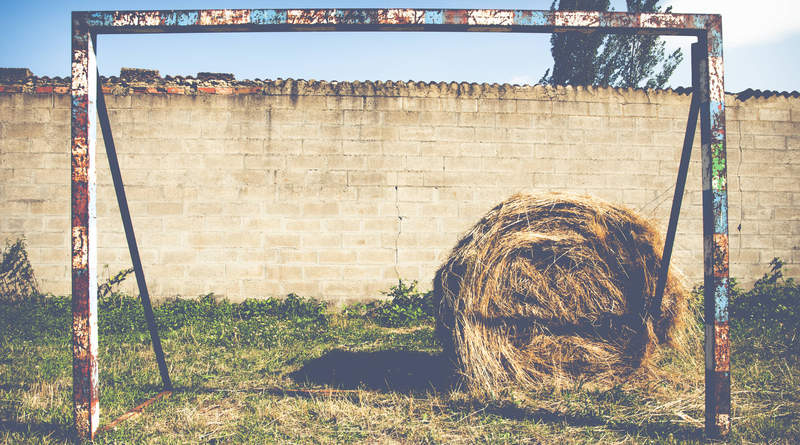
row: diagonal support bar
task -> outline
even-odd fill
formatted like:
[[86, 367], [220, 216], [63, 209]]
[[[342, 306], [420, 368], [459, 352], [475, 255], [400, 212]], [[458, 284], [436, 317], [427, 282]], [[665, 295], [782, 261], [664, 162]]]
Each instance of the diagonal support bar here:
[[[692, 151], [700, 108], [699, 96], [697, 91], [693, 90], [683, 146], [678, 172], [672, 205], [666, 238], [663, 250], [660, 270], [655, 295], [653, 309], [656, 320], [661, 314], [661, 310], [669, 269], [685, 187]], [[696, 42], [692, 47], [692, 85], [697, 85], [700, 71], [699, 65], [703, 50]]]
[[113, 182], [130, 254], [133, 265], [146, 320], [150, 334], [159, 370], [165, 390], [172, 390], [172, 383], [170, 379], [155, 320], [133, 227], [115, 147], [101, 84], [100, 76], [98, 71], [97, 75], [97, 111], [105, 145]]

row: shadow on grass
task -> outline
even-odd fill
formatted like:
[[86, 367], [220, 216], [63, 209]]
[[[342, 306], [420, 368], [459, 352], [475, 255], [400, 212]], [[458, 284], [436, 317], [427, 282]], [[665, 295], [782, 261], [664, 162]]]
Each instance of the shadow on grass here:
[[5, 410], [0, 413], [0, 432], [20, 434], [24, 437], [49, 438], [61, 442], [75, 441], [75, 437], [72, 433], [72, 429], [70, 425], [66, 425], [54, 422], [20, 422], [16, 420], [14, 414]]
[[308, 383], [343, 389], [366, 389], [380, 391], [391, 391], [404, 393], [435, 392], [445, 391], [450, 388], [452, 381], [452, 372], [444, 356], [415, 351], [391, 350], [360, 352], [334, 350], [319, 358], [309, 361], [299, 370], [289, 376], [299, 384]]
[[[309, 361], [299, 370], [289, 376], [297, 383], [320, 385], [341, 389], [365, 389], [386, 392], [390, 391], [403, 393], [442, 392], [450, 390], [455, 382], [453, 372], [444, 356], [414, 351], [392, 350], [361, 352], [334, 350], [316, 359]], [[550, 410], [521, 407], [509, 402], [497, 400], [485, 402], [451, 402], [447, 404], [450, 409], [458, 412], [477, 413], [481, 416], [494, 416], [515, 421], [527, 421], [569, 425], [575, 427], [605, 427], [625, 434], [655, 438], [664, 438], [670, 435], [675, 439], [703, 441], [703, 429], [695, 426], [675, 423], [667, 421], [641, 422], [613, 419], [590, 413], [563, 412]]]

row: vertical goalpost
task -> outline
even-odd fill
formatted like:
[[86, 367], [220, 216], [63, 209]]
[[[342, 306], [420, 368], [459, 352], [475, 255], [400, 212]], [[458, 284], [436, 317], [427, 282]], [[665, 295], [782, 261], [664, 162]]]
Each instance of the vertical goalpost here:
[[672, 249], [698, 116], [701, 134], [705, 321], [705, 431], [709, 437], [726, 437], [730, 430], [730, 359], [728, 313], [729, 278], [725, 119], [721, 15], [693, 14], [470, 9], [214, 9], [210, 10], [113, 11], [73, 12], [71, 41], [71, 242], [74, 425], [79, 438], [93, 439], [99, 427], [98, 383], [96, 173], [96, 130], [100, 124], [132, 261], [165, 391], [172, 387], [153, 316], [104, 101], [96, 61], [97, 35], [104, 34], [215, 32], [385, 31], [558, 33], [570, 31], [690, 36], [698, 39], [692, 47], [692, 98], [656, 295], [656, 302], [661, 301]]

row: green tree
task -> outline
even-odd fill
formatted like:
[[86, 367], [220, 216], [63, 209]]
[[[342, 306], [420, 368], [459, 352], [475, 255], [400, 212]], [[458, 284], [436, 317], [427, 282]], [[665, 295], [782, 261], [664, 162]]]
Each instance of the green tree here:
[[[570, 32], [552, 35], [551, 40], [554, 63], [551, 75], [549, 69], [541, 80], [542, 83], [567, 85], [605, 85], [617, 87], [632, 87], [663, 88], [684, 58], [680, 48], [667, 55], [664, 42], [659, 36], [614, 34], [606, 36], [596, 32], [587, 34]], [[559, 0], [558, 10], [608, 10], [609, 0]], [[657, 0], [626, 0], [628, 12], [662, 12]], [[555, 0], [550, 9], [557, 9]], [[664, 12], [671, 12], [670, 6]]]
[[[586, 85], [595, 84], [599, 73], [598, 52], [607, 36], [597, 32], [585, 33], [577, 32], [554, 33], [551, 37], [551, 50], [554, 60], [554, 64], [551, 75], [549, 69], [540, 82], [558, 85]], [[582, 10], [607, 11], [610, 4], [609, 0], [559, 0], [558, 10]], [[554, 1], [550, 10], [555, 10], [556, 2]]]

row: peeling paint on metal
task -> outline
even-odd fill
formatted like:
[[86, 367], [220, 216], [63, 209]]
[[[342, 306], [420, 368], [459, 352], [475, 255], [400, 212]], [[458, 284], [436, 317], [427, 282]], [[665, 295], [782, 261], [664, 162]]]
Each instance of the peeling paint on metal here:
[[721, 436], [725, 436], [729, 435], [731, 423], [730, 422], [730, 414], [725, 414], [719, 413], [717, 417], [715, 424], [718, 431]]
[[688, 28], [692, 26], [689, 22], [690, 17], [685, 15], [679, 15], [664, 13], [642, 13], [640, 17], [640, 25], [647, 28]]
[[714, 310], [715, 316], [715, 322], [729, 322], [728, 306], [729, 294], [728, 296], [729, 286], [728, 278], [721, 278], [714, 289], [714, 296], [715, 306]]
[[715, 371], [720, 372], [726, 372], [730, 371], [729, 326], [727, 322], [716, 322], [714, 325], [714, 336], [715, 342], [714, 355]]
[[713, 255], [714, 259], [713, 266], [713, 274], [715, 278], [728, 278], [728, 259], [729, 251], [728, 234], [713, 234]]
[[720, 57], [709, 57], [709, 78], [710, 98], [712, 102], [720, 103], [724, 102], [724, 68], [723, 59]]
[[214, 10], [206, 10], [200, 11], [199, 18], [199, 25], [221, 25], [242, 24], [246, 24], [250, 23], [250, 9], [216, 9]]
[[710, 58], [722, 58], [723, 51], [722, 42], [723, 42], [722, 35], [722, 19], [720, 15], [709, 15], [707, 18], [706, 23], [704, 28], [707, 29], [708, 53]]
[[425, 10], [424, 21], [425, 24], [433, 25], [444, 24], [444, 16], [443, 11], [439, 10]]
[[[727, 179], [726, 156], [724, 143], [719, 142], [711, 144], [711, 189], [714, 191], [725, 192], [727, 189]], [[727, 224], [727, 213], [725, 213], [725, 224]], [[718, 219], [721, 219], [722, 215], [718, 215]], [[716, 232], [720, 234], [724, 232]], [[715, 227], [717, 224], [715, 221]]]
[[253, 9], [250, 14], [250, 19], [251, 23], [264, 25], [269, 24], [279, 24], [287, 22], [287, 12], [284, 10], [258, 9]]
[[713, 212], [716, 216], [714, 219], [714, 234], [728, 234], [728, 225], [727, 223], [728, 219], [727, 215], [728, 209], [727, 194], [724, 190], [716, 189], [712, 191], [712, 200]]
[[381, 23], [381, 22], [391, 24], [424, 24], [424, 11], [411, 9], [388, 9], [386, 10], [380, 10], [378, 22]]
[[334, 14], [333, 10], [327, 9], [293, 9], [287, 11], [287, 24], [302, 25], [329, 24], [334, 24], [336, 15]]
[[95, 127], [94, 104], [94, 95], [89, 87], [96, 68], [88, 21], [89, 14], [74, 13], [72, 25], [71, 88], [71, 198], [71, 257], [73, 325], [73, 402], [76, 432], [80, 438], [93, 439], [99, 423], [98, 403], [96, 267], [96, 251], [94, 243], [96, 232], [94, 150]]
[[[484, 31], [496, 31], [488, 27], [512, 28], [537, 32], [546, 32], [568, 30], [584, 27], [609, 29], [616, 28], [636, 28], [640, 33], [650, 29], [660, 34], [673, 34], [696, 35], [707, 32], [708, 15], [651, 13], [633, 14], [614, 12], [574, 11], [501, 10], [487, 9], [393, 9], [234, 9], [163, 11], [107, 11], [91, 12], [88, 22], [93, 31], [106, 32], [124, 32], [143, 27], [154, 32], [169, 32], [180, 27], [193, 27], [192, 31], [225, 31], [220, 26], [243, 27], [235, 30], [260, 30], [271, 25], [368, 25], [379, 26], [375, 30], [385, 29], [390, 30], [397, 25], [453, 26], [460, 25], [467, 27], [482, 26]], [[455, 31], [478, 30], [469, 28], [451, 29]]]
[[558, 27], [600, 27], [602, 14], [600, 12], [586, 11], [559, 11], [553, 13], [553, 24]]
[[514, 23], [514, 11], [508, 10], [490, 10], [483, 9], [479, 10], [473, 10], [468, 13], [468, 18], [467, 23], [470, 25], [492, 25], [509, 26]]
[[190, 12], [177, 13], [177, 24], [180, 26], [188, 26], [192, 25], [199, 24], [199, 12], [194, 12], [188, 11]]
[[130, 12], [115, 12], [112, 21], [112, 26], [134, 26], [132, 27], [144, 26], [149, 27], [163, 25], [160, 11], [132, 11]]
[[464, 25], [467, 23], [467, 19], [468, 15], [466, 10], [445, 10], [444, 15], [445, 19], [444, 24], [449, 25]]

